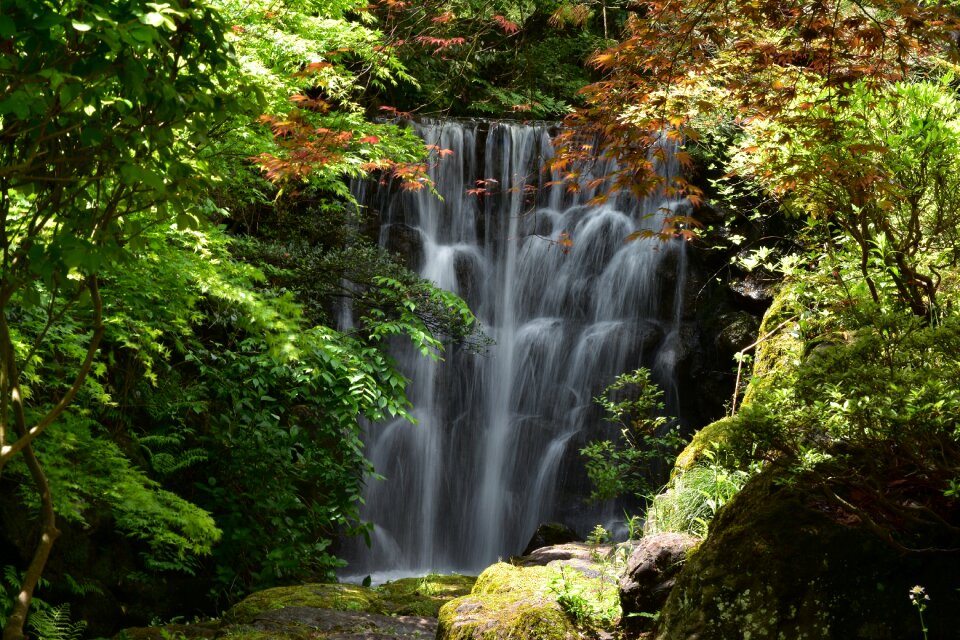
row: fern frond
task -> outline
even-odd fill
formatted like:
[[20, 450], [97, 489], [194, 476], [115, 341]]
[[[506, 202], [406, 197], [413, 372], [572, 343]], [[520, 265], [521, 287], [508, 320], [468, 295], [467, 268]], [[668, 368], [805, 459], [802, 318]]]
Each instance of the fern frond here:
[[45, 610], [38, 611], [30, 615], [28, 623], [35, 633], [37, 640], [80, 640], [81, 636], [87, 625], [86, 621], [71, 622], [70, 605], [65, 603]]

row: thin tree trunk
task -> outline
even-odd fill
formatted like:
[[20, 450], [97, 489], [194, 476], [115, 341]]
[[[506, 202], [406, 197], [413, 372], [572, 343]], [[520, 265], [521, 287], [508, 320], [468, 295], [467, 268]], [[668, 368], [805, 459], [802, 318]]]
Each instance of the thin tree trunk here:
[[48, 480], [32, 447], [32, 439], [48, 427], [66, 407], [81, 387], [90, 369], [104, 331], [102, 319], [102, 302], [95, 276], [89, 276], [86, 283], [94, 309], [94, 323], [93, 334], [85, 357], [71, 387], [58, 404], [32, 429], [28, 429], [15, 351], [6, 317], [0, 308], [0, 366], [2, 373], [0, 380], [5, 395], [2, 405], [4, 421], [8, 420], [7, 411], [12, 408], [12, 420], [17, 439], [11, 444], [3, 443], [0, 453], [0, 471], [6, 461], [17, 453], [22, 454], [41, 501], [41, 524], [40, 537], [3, 631], [2, 640], [25, 640], [24, 629], [35, 589], [39, 583], [54, 544], [60, 533], [56, 525], [56, 516]]
[[[30, 444], [21, 451], [41, 501], [41, 533], [34, 554], [22, 581], [21, 587], [3, 631], [3, 640], [23, 640], [26, 621], [34, 591], [38, 584], [54, 544], [60, 533], [56, 526], [56, 515], [54, 509], [48, 480]], [[15, 360], [14, 351], [5, 317], [0, 317], [0, 339], [2, 339], [4, 386], [9, 392], [15, 430], [19, 438], [25, 437], [27, 431], [22, 393], [18, 382], [19, 376]]]
[[54, 544], [60, 533], [56, 526], [56, 515], [54, 510], [48, 481], [31, 446], [27, 446], [22, 453], [41, 499], [42, 524], [40, 538], [35, 549], [33, 558], [25, 574], [11, 613], [3, 630], [3, 640], [25, 640], [24, 630], [34, 591], [38, 584]]

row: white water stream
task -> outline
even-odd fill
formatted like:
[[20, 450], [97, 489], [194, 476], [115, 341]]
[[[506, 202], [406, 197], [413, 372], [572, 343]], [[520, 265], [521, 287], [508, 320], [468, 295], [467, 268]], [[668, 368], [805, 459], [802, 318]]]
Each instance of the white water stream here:
[[[587, 533], [592, 525], [618, 516], [609, 505], [589, 505], [579, 449], [598, 434], [600, 412], [591, 399], [620, 373], [647, 365], [675, 403], [673, 364], [681, 310], [685, 263], [683, 243], [643, 239], [625, 243], [625, 237], [639, 228], [659, 229], [665, 211], [677, 205], [656, 194], [640, 202], [621, 195], [598, 207], [585, 204], [597, 193], [585, 186], [578, 195], [547, 183], [558, 178], [543, 172], [544, 161], [553, 155], [549, 126], [440, 121], [415, 124], [418, 133], [430, 144], [453, 151], [430, 171], [442, 201], [425, 190], [413, 193], [381, 188], [362, 193], [362, 204], [381, 214], [381, 244], [390, 247], [392, 238], [404, 237], [422, 276], [466, 298], [495, 343], [484, 356], [454, 348], [438, 364], [409, 349], [400, 349], [396, 358], [411, 381], [409, 392], [418, 424], [397, 421], [369, 427], [367, 453], [385, 481], [369, 481], [363, 515], [375, 524], [372, 549], [348, 549], [349, 574], [411, 575], [443, 570], [476, 571], [497, 560], [520, 552], [539, 523], [558, 519]], [[480, 180], [492, 178], [487, 196], [466, 193]], [[658, 282], [667, 264], [669, 292]], [[608, 167], [596, 166], [592, 175], [602, 174]]]

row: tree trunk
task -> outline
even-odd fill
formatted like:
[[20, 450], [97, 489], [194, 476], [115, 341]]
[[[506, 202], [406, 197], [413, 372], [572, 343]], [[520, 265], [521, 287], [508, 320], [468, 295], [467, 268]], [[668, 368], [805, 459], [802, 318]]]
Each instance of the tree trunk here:
[[3, 630], [3, 640], [25, 640], [24, 628], [35, 588], [38, 584], [54, 544], [60, 533], [56, 526], [56, 516], [54, 510], [48, 481], [31, 447], [27, 446], [22, 452], [41, 499], [42, 523], [40, 539], [37, 544], [33, 558], [25, 574], [11, 613]]

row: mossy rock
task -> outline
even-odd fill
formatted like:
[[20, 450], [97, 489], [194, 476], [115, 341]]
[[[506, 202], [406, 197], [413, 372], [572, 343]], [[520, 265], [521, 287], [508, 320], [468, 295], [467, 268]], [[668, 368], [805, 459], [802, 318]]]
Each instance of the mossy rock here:
[[437, 622], [435, 618], [409, 616], [391, 616], [355, 611], [339, 611], [306, 607], [291, 606], [281, 609], [269, 610], [257, 615], [251, 624], [225, 627], [218, 637], [230, 640], [265, 640], [269, 638], [292, 640], [432, 640], [436, 634]]
[[311, 608], [372, 613], [387, 613], [384, 603], [379, 593], [369, 588], [348, 584], [308, 584], [299, 586], [279, 587], [255, 592], [227, 611], [223, 617], [224, 624], [249, 624], [262, 612], [291, 607], [307, 607]]
[[[791, 289], [785, 288], [780, 291], [762, 320], [759, 334], [762, 340], [755, 349], [752, 370], [745, 370], [744, 375], [751, 375], [739, 407], [750, 404], [766, 390], [779, 384], [778, 374], [795, 370], [803, 359], [804, 341], [793, 332], [793, 305]], [[742, 440], [745, 426], [740, 415], [724, 417], [700, 429], [676, 459], [673, 473], [683, 473], [702, 461], [704, 451], [716, 447], [722, 452], [732, 454], [733, 458], [719, 461], [734, 466], [743, 463], [749, 449], [745, 444], [753, 439]]]
[[228, 627], [218, 638], [224, 640], [276, 640], [279, 638], [295, 638], [299, 636], [291, 635], [280, 635], [272, 631], [266, 631], [243, 627]]
[[153, 627], [133, 627], [124, 629], [114, 636], [114, 640], [208, 640], [213, 638], [218, 634], [219, 622], [215, 621], [206, 623], [188, 624], [171, 624]]
[[794, 370], [801, 362], [804, 350], [804, 342], [800, 337], [791, 332], [794, 314], [795, 316], [791, 289], [786, 287], [779, 292], [762, 320], [759, 333], [760, 342], [754, 352], [754, 359], [750, 381], [744, 393], [742, 404], [748, 404], [766, 385], [775, 383], [776, 372], [782, 370]]
[[440, 610], [437, 640], [515, 640], [519, 639], [540, 640], [573, 640], [579, 637], [579, 633], [571, 620], [555, 600], [520, 590], [516, 591], [477, 593], [453, 600], [444, 605]]
[[393, 615], [408, 615], [438, 617], [441, 606], [452, 599], [469, 594], [477, 581], [477, 577], [454, 574], [448, 575], [431, 574], [421, 578], [406, 578], [386, 583], [376, 588], [376, 592], [380, 597], [384, 611]]
[[310, 631], [305, 627], [292, 627], [291, 629], [282, 631], [272, 630], [264, 630], [246, 626], [229, 626], [218, 636], [218, 640], [310, 640]]
[[558, 569], [546, 566], [538, 566], [522, 567], [500, 562], [489, 567], [480, 574], [472, 591], [473, 595], [518, 593], [541, 596], [545, 596], [549, 591], [551, 582], [555, 580], [558, 574]]
[[685, 472], [701, 461], [701, 457], [704, 451], [717, 447], [723, 448], [728, 444], [738, 425], [737, 418], [728, 416], [709, 424], [698, 431], [677, 458], [674, 464], [674, 472]]
[[[549, 565], [517, 566], [501, 562], [488, 567], [479, 577], [470, 596], [453, 600], [441, 609], [439, 639], [461, 640], [465, 638], [564, 638], [578, 634], [578, 627], [613, 627], [619, 616], [619, 595], [616, 578], [602, 575], [602, 568], [598, 563], [585, 567], [579, 555], [567, 553], [558, 554], [563, 558], [551, 561]], [[578, 610], [565, 611], [560, 602], [565, 599], [577, 605]], [[561, 551], [573, 544], [539, 550], [557, 549]]]
[[657, 625], [657, 640], [695, 639], [710, 640], [783, 638], [798, 639], [896, 640], [921, 636], [917, 614], [907, 595], [913, 585], [923, 585], [932, 599], [925, 614], [931, 638], [955, 638], [960, 624], [960, 597], [955, 576], [960, 575], [960, 555], [949, 550], [960, 547], [960, 539], [925, 539], [922, 552], [911, 553], [899, 548], [826, 500], [821, 475], [792, 475], [774, 465], [750, 481], [718, 514], [705, 541], [691, 554], [676, 580]]

